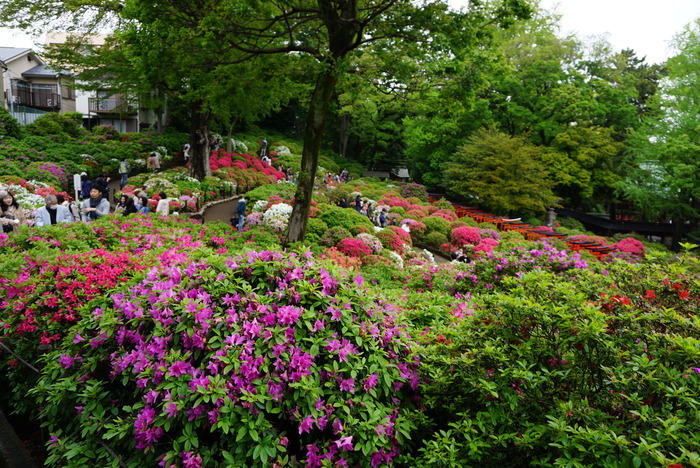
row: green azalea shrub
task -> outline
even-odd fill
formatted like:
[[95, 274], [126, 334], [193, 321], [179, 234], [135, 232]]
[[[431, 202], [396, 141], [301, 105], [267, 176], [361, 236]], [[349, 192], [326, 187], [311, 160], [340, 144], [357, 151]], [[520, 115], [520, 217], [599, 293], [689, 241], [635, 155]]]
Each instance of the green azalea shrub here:
[[668, 466], [673, 463], [696, 467], [700, 459], [700, 421], [697, 417], [700, 388], [700, 328], [696, 315], [700, 301], [697, 272], [685, 268], [670, 276], [666, 268], [647, 264], [631, 265], [618, 262], [601, 272], [581, 268], [576, 275], [560, 275], [553, 271], [535, 270], [504, 279], [499, 290], [472, 297], [476, 308], [462, 318], [431, 320], [431, 328], [423, 332], [422, 370], [425, 383], [425, 407], [415, 419], [422, 421], [421, 433], [429, 435], [414, 455], [402, 461], [409, 466]]

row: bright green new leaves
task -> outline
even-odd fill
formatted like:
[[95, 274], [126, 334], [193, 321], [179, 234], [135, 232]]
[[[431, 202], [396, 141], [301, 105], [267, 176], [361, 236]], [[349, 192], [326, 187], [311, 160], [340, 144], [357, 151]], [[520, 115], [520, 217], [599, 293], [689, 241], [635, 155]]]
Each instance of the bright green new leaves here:
[[552, 191], [553, 183], [548, 179], [545, 167], [542, 163], [542, 150], [522, 138], [511, 137], [495, 130], [480, 130], [462, 147], [457, 150], [453, 161], [448, 164], [444, 172], [445, 182], [451, 193], [473, 200], [481, 206], [499, 214], [514, 213], [543, 213], [557, 200]]

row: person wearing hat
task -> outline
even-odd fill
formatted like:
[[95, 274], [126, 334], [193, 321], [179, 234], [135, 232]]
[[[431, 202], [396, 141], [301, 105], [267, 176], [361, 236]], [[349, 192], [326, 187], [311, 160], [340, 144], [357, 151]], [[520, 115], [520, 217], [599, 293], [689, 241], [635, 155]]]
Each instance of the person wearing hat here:
[[151, 152], [148, 159], [147, 160], [147, 165], [149, 169], [153, 169], [155, 171], [159, 171], [160, 169], [160, 157], [158, 152], [152, 151], [154, 152]]
[[88, 175], [84, 172], [80, 174], [81, 178], [81, 191], [80, 195], [81, 199], [85, 199], [89, 198], [90, 194], [90, 190], [92, 189], [93, 184], [91, 180], [89, 180]]
[[45, 205], [36, 211], [35, 226], [39, 227], [48, 225], [52, 225], [60, 223], [68, 223], [72, 222], [72, 218], [69, 209], [59, 203], [57, 197], [54, 195], [47, 195], [45, 198]]
[[6, 190], [0, 190], [0, 225], [2, 228], [2, 233], [18, 232], [20, 226], [26, 224], [26, 220], [23, 209], [20, 208], [13, 194]]
[[90, 192], [90, 198], [84, 201], [81, 207], [83, 221], [89, 222], [98, 219], [102, 216], [109, 214], [111, 206], [108, 200], [103, 197], [101, 191], [96, 188], [92, 188]]

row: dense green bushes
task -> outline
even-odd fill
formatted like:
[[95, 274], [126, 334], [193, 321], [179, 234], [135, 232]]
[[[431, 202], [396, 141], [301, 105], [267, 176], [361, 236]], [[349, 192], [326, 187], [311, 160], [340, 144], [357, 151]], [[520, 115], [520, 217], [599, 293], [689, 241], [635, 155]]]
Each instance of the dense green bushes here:
[[[433, 433], [410, 464], [434, 466], [664, 466], [680, 460], [694, 467], [699, 461], [700, 442], [694, 435], [700, 430], [699, 405], [694, 396], [700, 392], [700, 369], [696, 368], [700, 354], [700, 329], [696, 317], [699, 290], [696, 280], [675, 283], [661, 267], [618, 265], [606, 277], [584, 269], [579, 275], [563, 277], [542, 270], [505, 280], [501, 291], [475, 299], [474, 314], [424, 334], [423, 371], [427, 388], [423, 430]], [[687, 291], [688, 301], [684, 301], [682, 291]], [[634, 281], [620, 281], [625, 276]]]

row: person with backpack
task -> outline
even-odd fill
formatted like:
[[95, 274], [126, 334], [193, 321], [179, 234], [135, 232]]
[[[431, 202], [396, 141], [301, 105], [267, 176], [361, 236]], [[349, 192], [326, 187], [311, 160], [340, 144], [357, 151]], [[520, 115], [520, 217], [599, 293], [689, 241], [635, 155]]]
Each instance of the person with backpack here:
[[383, 209], [379, 214], [378, 219], [378, 223], [381, 228], [385, 228], [387, 223], [387, 214], [386, 209]]
[[[242, 232], [242, 230], [245, 220], [246, 215], [247, 203], [250, 199], [249, 195], [239, 200], [234, 216], [231, 220], [235, 220], [235, 227], [237, 228], [238, 232]], [[232, 225], [234, 224], [232, 221]]]
[[130, 166], [126, 160], [125, 156], [121, 161], [119, 165], [119, 169], [118, 171], [121, 177], [120, 185], [120, 189], [123, 189], [125, 185], [126, 185], [130, 170]]

